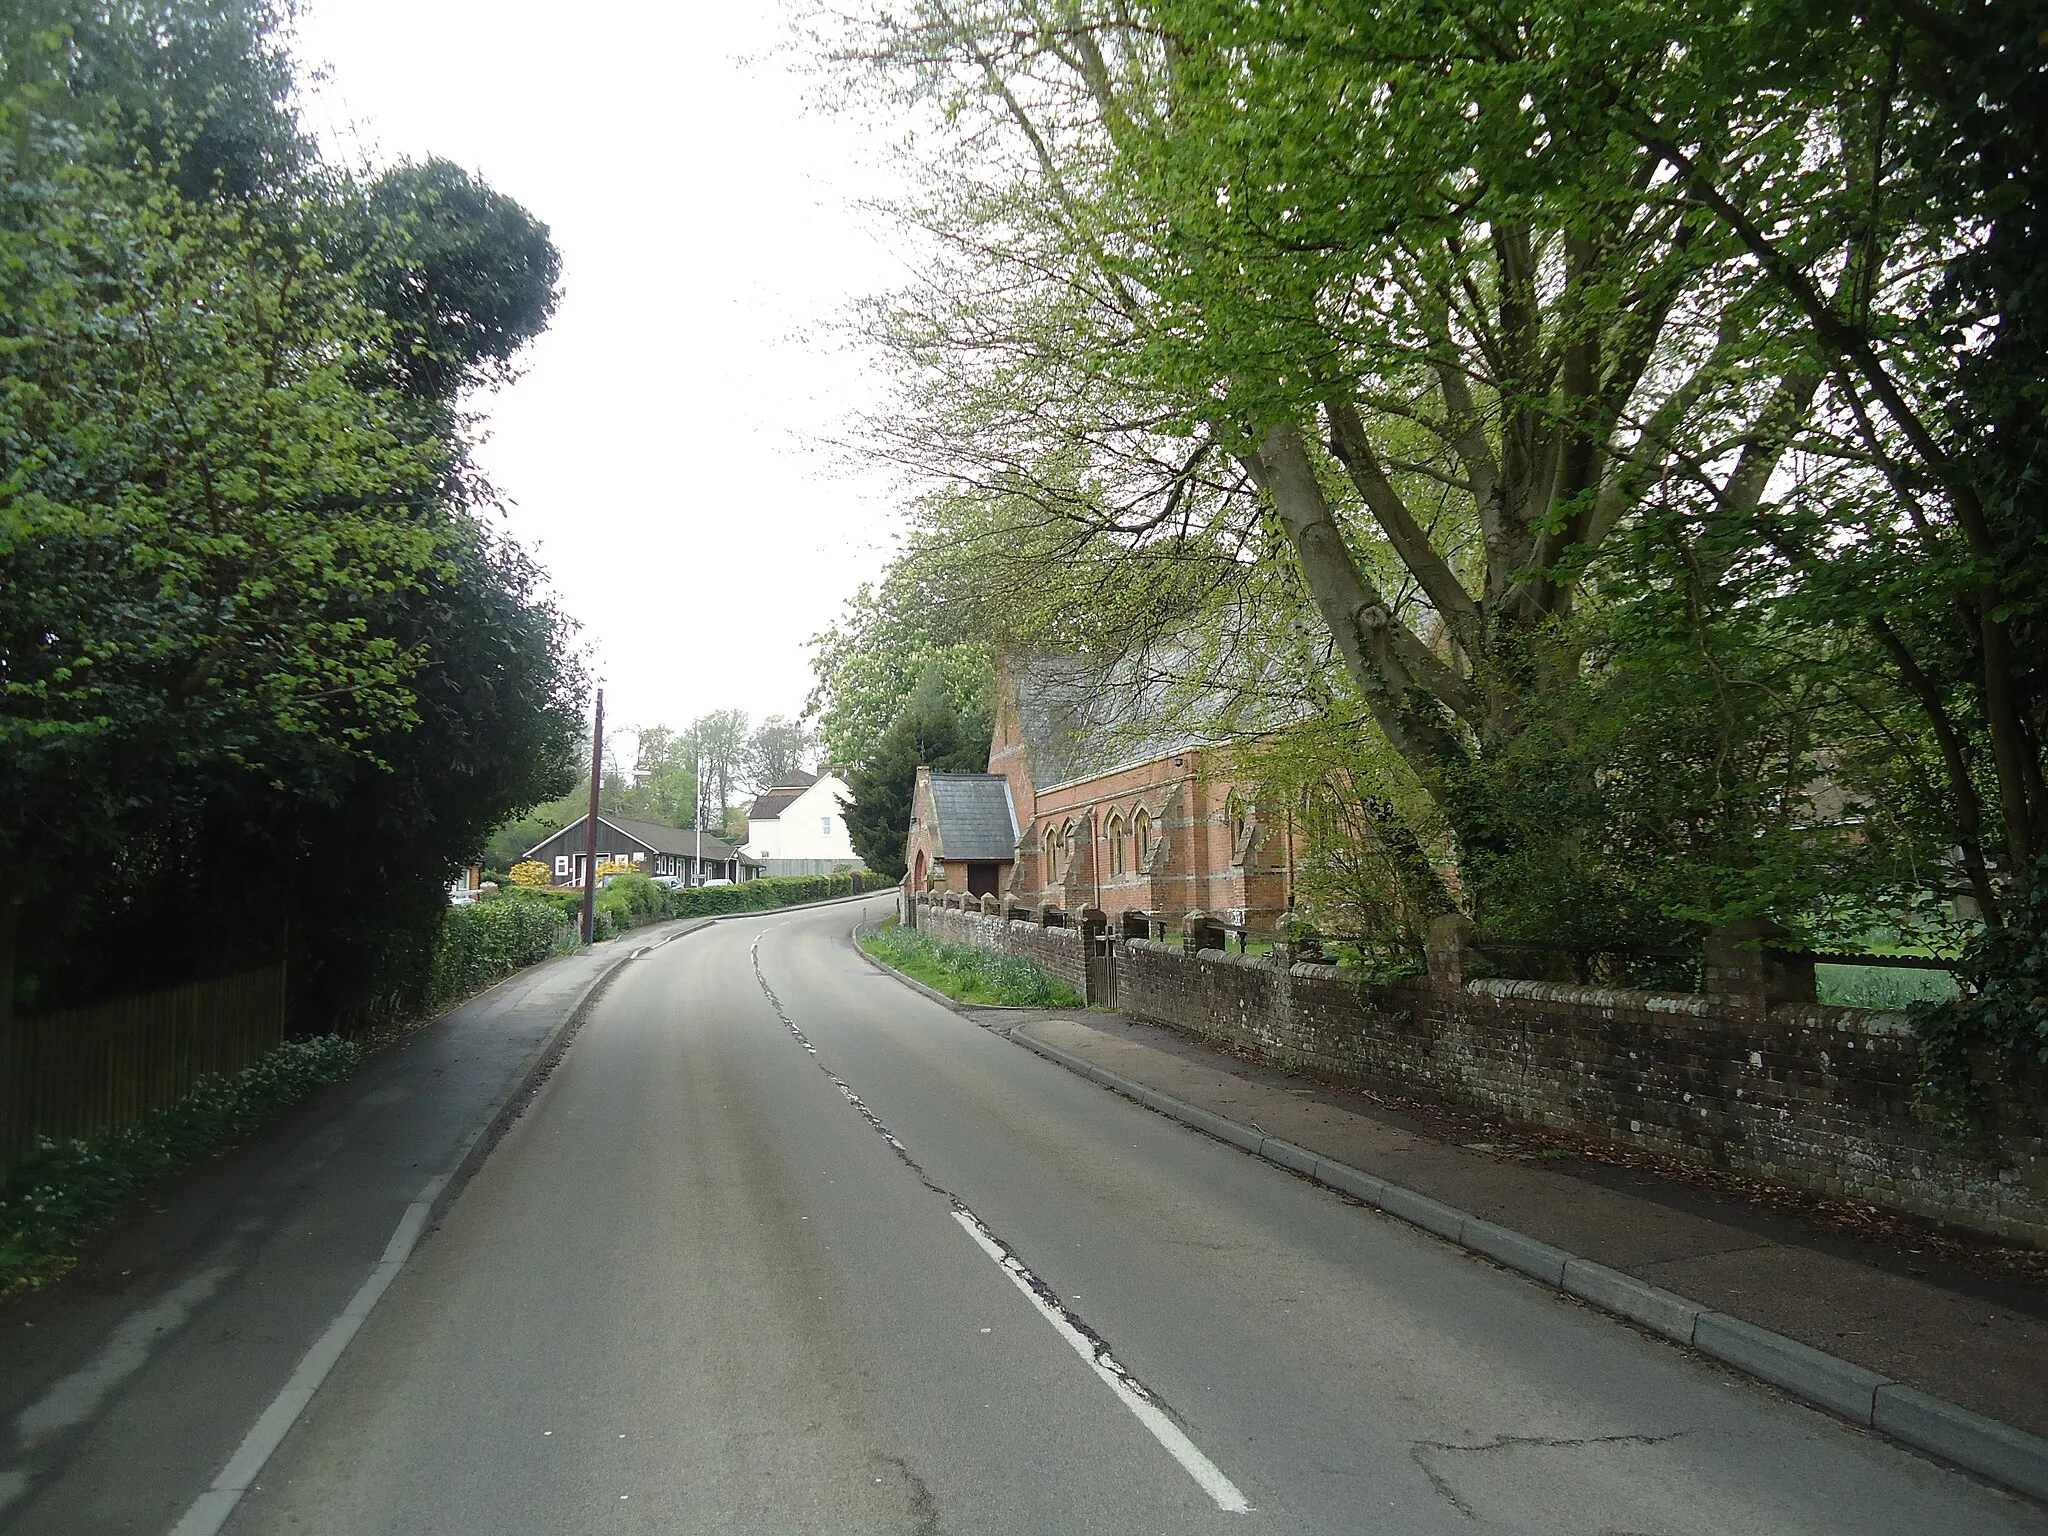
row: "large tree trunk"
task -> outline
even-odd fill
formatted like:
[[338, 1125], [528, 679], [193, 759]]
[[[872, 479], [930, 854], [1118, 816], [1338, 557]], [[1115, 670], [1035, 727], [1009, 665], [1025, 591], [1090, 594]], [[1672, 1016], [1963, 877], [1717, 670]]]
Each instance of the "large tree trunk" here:
[[1464, 703], [1462, 680], [1399, 621], [1386, 598], [1371, 585], [1350, 550], [1320, 484], [1301, 432], [1293, 426], [1275, 426], [1267, 431], [1246, 467], [1269, 496], [1315, 603], [1342, 660], [1382, 732], [1440, 803], [1446, 796], [1449, 774], [1465, 755], [1446, 722], [1444, 711]]

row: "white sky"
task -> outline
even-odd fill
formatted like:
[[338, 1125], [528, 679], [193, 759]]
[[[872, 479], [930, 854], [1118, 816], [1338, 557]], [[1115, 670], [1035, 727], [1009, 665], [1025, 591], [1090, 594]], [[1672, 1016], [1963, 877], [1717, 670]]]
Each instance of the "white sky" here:
[[329, 70], [306, 115], [337, 158], [378, 164], [438, 154], [478, 173], [548, 223], [564, 260], [563, 300], [550, 332], [529, 349], [519, 383], [480, 403], [492, 419], [482, 464], [512, 505], [511, 528], [548, 569], [606, 687], [607, 725], [678, 724], [719, 706], [796, 716], [811, 686], [804, 642], [883, 561], [894, 518], [885, 482], [849, 473], [811, 439], [829, 436], [875, 393], [861, 362], [825, 330], [850, 299], [892, 285], [899, 271], [852, 199], [886, 185], [850, 124], [806, 111], [778, 0], [732, 5], [621, 0], [588, 10], [527, 0], [308, 0], [296, 46], [303, 65]]

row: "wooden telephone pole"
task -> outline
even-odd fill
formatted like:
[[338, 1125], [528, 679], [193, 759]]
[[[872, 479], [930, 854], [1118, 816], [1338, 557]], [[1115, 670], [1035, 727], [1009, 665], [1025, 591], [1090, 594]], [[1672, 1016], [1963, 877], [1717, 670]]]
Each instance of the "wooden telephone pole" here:
[[586, 826], [586, 851], [581, 932], [584, 945], [594, 943], [595, 913], [597, 832], [602, 764], [603, 720], [603, 691], [600, 687], [596, 694], [590, 788]]

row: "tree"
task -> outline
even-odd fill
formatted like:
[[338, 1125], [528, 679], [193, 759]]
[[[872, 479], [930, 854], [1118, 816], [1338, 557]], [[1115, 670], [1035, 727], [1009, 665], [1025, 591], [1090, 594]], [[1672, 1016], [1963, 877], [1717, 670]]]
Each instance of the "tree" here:
[[688, 735], [664, 726], [654, 726], [639, 732], [633, 779], [635, 813], [677, 827], [691, 825], [696, 812], [698, 786]]
[[[1952, 217], [1932, 217], [1888, 125], [1911, 111], [1880, 34], [1803, 29], [1793, 7], [1598, 8], [1531, 3], [1480, 15], [1420, 1], [1376, 8], [1371, 28], [1328, 6], [1174, 0], [1132, 9], [913, 6], [833, 43], [895, 106], [932, 104], [926, 201], [908, 211], [936, 253], [919, 283], [872, 312], [871, 332], [901, 367], [903, 402], [879, 430], [879, 451], [941, 486], [922, 505], [928, 545], [975, 539], [983, 586], [1100, 592], [1109, 576], [1180, 604], [1117, 603], [1140, 636], [1201, 605], [1179, 572], [1245, 591], [1245, 569], [1280, 563], [1297, 589], [1342, 686], [1448, 825], [1466, 903], [1498, 928], [1593, 914], [1623, 938], [1762, 910], [1815, 929], [1819, 843], [1846, 857], [1868, 914], [1929, 886], [1999, 904], [1973, 825], [1974, 777], [1998, 763], [1999, 668], [1985, 664], [1971, 710], [1955, 707], [1956, 656], [2001, 643], [1981, 596], [1959, 635], [1946, 618], [1970, 577], [1965, 496], [1940, 516], [1899, 503], [1885, 470], [1950, 384], [1967, 326], [1929, 327], [1935, 253], [1967, 234]], [[1867, 835], [1852, 847], [1803, 789], [1829, 774], [1862, 778]], [[1294, 642], [1303, 609], [1285, 599], [1248, 611], [1278, 627], [1239, 636], [1253, 657], [1314, 655]], [[1677, 731], [1632, 679], [1658, 673], [1699, 703]], [[1654, 791], [1680, 781], [1712, 788], [1710, 828]], [[1629, 708], [1635, 730], [1597, 730]], [[1855, 337], [1885, 353], [1873, 373]]]
[[465, 389], [510, 380], [515, 354], [546, 327], [558, 301], [559, 257], [545, 227], [520, 205], [445, 160], [433, 159], [400, 165], [381, 173], [366, 190], [366, 299], [389, 319], [393, 334], [394, 383], [411, 396], [450, 402]]
[[941, 771], [985, 771], [991, 737], [987, 716], [962, 716], [954, 706], [943, 673], [930, 667], [918, 679], [910, 697], [864, 763], [854, 771], [848, 783], [854, 799], [844, 808], [847, 828], [856, 851], [869, 868], [899, 881], [906, 871], [905, 853], [917, 768], [922, 765]]
[[744, 710], [724, 709], [710, 712], [692, 721], [686, 736], [703, 790], [702, 806], [707, 826], [715, 834], [723, 831], [734, 786], [743, 770], [742, 764], [748, 741], [748, 719]]
[[815, 686], [806, 706], [806, 716], [818, 719], [827, 760], [850, 766], [865, 762], [906, 705], [921, 676], [934, 670], [943, 680], [955, 711], [968, 715], [988, 713], [993, 675], [987, 638], [964, 612], [958, 586], [930, 569], [915, 549], [893, 562], [881, 584], [862, 584], [835, 625], [810, 639]]
[[[22, 32], [7, 18], [0, 125], [0, 640], [0, 890], [25, 905], [21, 989], [46, 1004], [278, 957], [289, 928], [294, 975], [314, 1013], [360, 1018], [416, 978], [445, 906], [442, 884], [509, 814], [566, 789], [584, 685], [532, 563], [483, 524], [461, 422], [387, 386], [400, 357], [389, 317], [365, 301], [363, 199], [313, 157], [282, 106], [291, 81], [268, 5], [172, 3], [146, 9], [56, 7]], [[306, 872], [319, 870], [319, 923], [290, 921], [313, 891]]]
[[792, 721], [776, 714], [765, 718], [749, 737], [741, 771], [744, 778], [758, 789], [764, 790], [787, 780], [810, 760], [819, 739], [799, 721]]

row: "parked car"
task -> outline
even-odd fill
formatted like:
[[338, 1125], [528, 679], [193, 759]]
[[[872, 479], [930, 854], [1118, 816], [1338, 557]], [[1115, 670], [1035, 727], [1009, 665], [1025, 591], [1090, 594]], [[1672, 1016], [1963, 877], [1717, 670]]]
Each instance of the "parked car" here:
[[722, 887], [731, 886], [734, 882], [728, 879], [720, 878], [713, 878], [702, 882], [703, 887]]
[[670, 890], [682, 888], [686, 883], [682, 877], [673, 875], [659, 875], [650, 877], [654, 884], [661, 888]]

